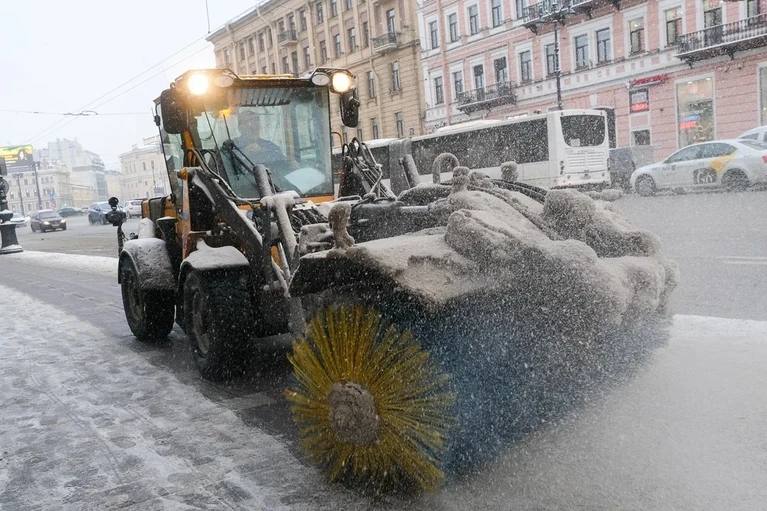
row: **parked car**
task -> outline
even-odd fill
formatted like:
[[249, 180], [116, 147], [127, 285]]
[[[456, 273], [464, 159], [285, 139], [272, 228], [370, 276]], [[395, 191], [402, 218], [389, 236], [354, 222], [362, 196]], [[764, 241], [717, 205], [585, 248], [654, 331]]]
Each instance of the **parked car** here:
[[85, 213], [79, 208], [65, 207], [58, 210], [59, 216], [63, 217], [67, 217], [83, 215]]
[[88, 212], [88, 219], [90, 224], [107, 224], [109, 223], [106, 218], [106, 214], [110, 212], [111, 208], [108, 203], [109, 202], [103, 201], [105, 202], [98, 202], [90, 205]]
[[141, 217], [142, 213], [142, 199], [135, 199], [127, 202], [126, 209], [127, 217], [130, 218], [137, 217]]
[[753, 140], [759, 142], [767, 143], [767, 126], [762, 126], [747, 131], [740, 135], [737, 139]]
[[52, 210], [41, 210], [32, 214], [30, 221], [30, 227], [33, 233], [39, 231], [41, 232], [54, 231], [59, 229], [63, 230], [67, 230], [66, 220], [59, 216], [57, 212]]
[[29, 223], [31, 217], [27, 216], [20, 216], [18, 213], [14, 212], [10, 222], [20, 227], [25, 226]]
[[661, 162], [641, 167], [632, 173], [630, 181], [631, 187], [643, 196], [651, 195], [660, 190], [669, 189], [686, 189], [722, 186], [729, 190], [743, 190], [756, 183], [767, 183], [767, 145], [753, 140], [719, 140], [687, 146], [677, 151]]

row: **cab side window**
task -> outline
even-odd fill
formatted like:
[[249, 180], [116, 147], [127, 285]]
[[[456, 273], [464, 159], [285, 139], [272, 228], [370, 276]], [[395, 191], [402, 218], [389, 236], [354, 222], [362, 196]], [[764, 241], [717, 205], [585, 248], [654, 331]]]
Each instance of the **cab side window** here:
[[697, 159], [701, 157], [700, 154], [701, 146], [690, 146], [682, 149], [668, 158], [666, 162], [669, 163], [675, 163]]
[[725, 156], [733, 153], [736, 149], [735, 147], [725, 143], [711, 143], [707, 144], [703, 144], [701, 147], [701, 158], [712, 158]]

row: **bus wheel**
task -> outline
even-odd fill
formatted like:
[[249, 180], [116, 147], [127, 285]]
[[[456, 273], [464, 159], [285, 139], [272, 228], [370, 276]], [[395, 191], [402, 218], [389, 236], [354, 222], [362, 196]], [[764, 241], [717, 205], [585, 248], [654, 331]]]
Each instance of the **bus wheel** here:
[[655, 183], [652, 177], [644, 175], [640, 177], [635, 184], [635, 188], [638, 194], [643, 197], [655, 195], [656, 191]]

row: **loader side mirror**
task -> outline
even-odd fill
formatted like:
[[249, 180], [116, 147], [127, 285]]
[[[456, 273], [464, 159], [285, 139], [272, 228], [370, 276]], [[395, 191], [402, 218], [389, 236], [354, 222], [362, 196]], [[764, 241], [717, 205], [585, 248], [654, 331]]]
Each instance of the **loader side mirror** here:
[[179, 134], [183, 132], [186, 126], [185, 114], [180, 95], [176, 89], [171, 88], [163, 91], [160, 96], [160, 106], [163, 128], [168, 134]]
[[359, 120], [359, 111], [360, 101], [359, 101], [356, 88], [340, 95], [340, 111], [343, 124], [348, 127], [357, 127]]

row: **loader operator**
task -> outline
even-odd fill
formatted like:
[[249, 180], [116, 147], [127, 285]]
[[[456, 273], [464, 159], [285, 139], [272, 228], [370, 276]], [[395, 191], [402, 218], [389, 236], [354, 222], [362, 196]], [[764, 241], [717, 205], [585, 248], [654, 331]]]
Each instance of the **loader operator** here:
[[248, 157], [254, 163], [261, 163], [271, 168], [276, 163], [277, 169], [287, 165], [288, 159], [282, 151], [279, 146], [269, 140], [258, 137], [261, 131], [257, 114], [245, 106], [238, 111], [238, 123], [240, 135], [232, 140]]

